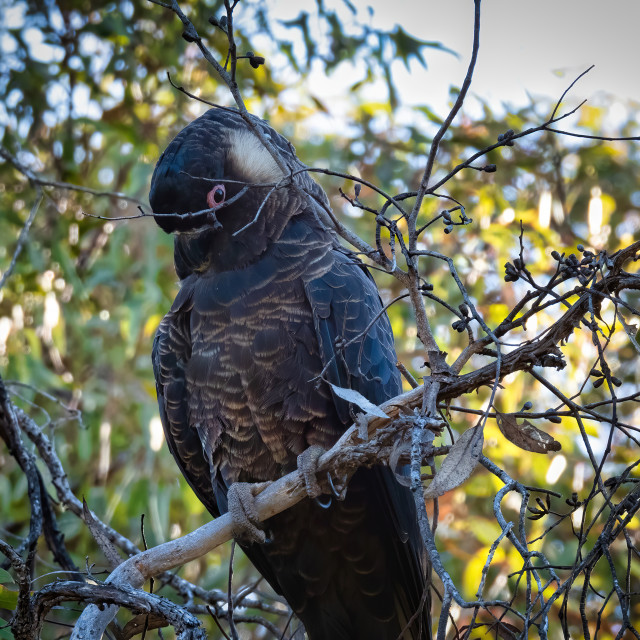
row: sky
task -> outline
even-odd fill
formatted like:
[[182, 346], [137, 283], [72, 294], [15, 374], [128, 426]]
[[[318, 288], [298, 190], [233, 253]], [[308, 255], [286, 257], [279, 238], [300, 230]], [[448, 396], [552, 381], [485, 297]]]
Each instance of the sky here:
[[[576, 93], [585, 97], [594, 96], [599, 90], [640, 102], [640, 74], [637, 69], [638, 59], [638, 30], [640, 26], [640, 2], [636, 0], [537, 0], [533, 2], [522, 0], [485, 0], [482, 6], [481, 43], [473, 85], [474, 92], [491, 100], [523, 103], [527, 101], [527, 93], [559, 97], [569, 81], [592, 64], [597, 65], [579, 85]], [[423, 15], [408, 23], [416, 36], [426, 39], [437, 39], [462, 55], [458, 61], [442, 53], [433, 53], [424, 89], [435, 83], [436, 92], [447, 78], [462, 78], [470, 56], [473, 13], [471, 0], [427, 1], [416, 11], [416, 3], [405, 0], [377, 3], [375, 14], [379, 20], [388, 21], [419, 11]]]
[[[487, 101], [498, 117], [504, 112], [503, 104], [507, 103], [516, 108], [527, 105], [531, 98], [557, 99], [573, 80], [591, 65], [596, 65], [572, 90], [567, 103], [573, 106], [586, 97], [592, 105], [609, 105], [609, 117], [603, 124], [602, 133], [615, 134], [618, 125], [626, 120], [626, 105], [630, 100], [640, 104], [640, 85], [638, 31], [640, 27], [640, 0], [520, 0], [483, 0], [480, 49], [470, 94], [464, 109], [473, 120], [484, 116], [474, 94]], [[400, 60], [393, 64], [393, 75], [401, 103], [407, 106], [426, 104], [443, 118], [450, 107], [450, 85], [461, 86], [470, 59], [473, 30], [473, 0], [323, 0], [327, 9], [336, 9], [345, 23], [352, 17], [347, 2], [356, 7], [359, 21], [390, 31], [398, 24], [414, 36], [427, 41], [437, 41], [460, 55], [429, 49], [424, 49], [428, 69], [413, 60], [408, 71]], [[302, 90], [320, 98], [330, 109], [330, 116], [321, 118], [323, 125], [339, 126], [352, 107], [347, 89], [358, 77], [358, 71], [343, 63], [329, 76], [318, 62]], [[295, 19], [302, 9], [314, 14], [315, 2], [295, 0], [269, 0], [268, 6], [274, 25], [284, 39], [298, 39], [298, 46], [302, 47], [299, 31], [278, 26], [278, 21]], [[0, 0], [0, 25], [23, 22], [24, 3], [13, 0]], [[42, 42], [37, 28], [24, 35], [41, 54], [41, 59], [54, 59], [54, 52]], [[386, 84], [381, 80], [364, 89], [361, 98], [374, 101], [386, 98]], [[77, 109], [90, 117], [100, 117], [91, 112], [88, 96], [77, 95], [74, 101]], [[273, 53], [269, 63], [280, 67], [282, 73], [290, 73], [290, 64], [282, 53], [279, 65]], [[242, 0], [248, 4], [258, 5], [263, 0]], [[0, 49], [8, 50], [0, 33]], [[237, 17], [254, 14], [237, 10]], [[151, 13], [160, 9], [147, 2]], [[273, 44], [265, 40], [265, 50]], [[256, 42], [256, 50], [260, 53], [260, 42]]]
[[[640, 103], [640, 75], [638, 71], [640, 14], [640, 0], [535, 0], [485, 0], [482, 5], [480, 49], [471, 91], [489, 101], [492, 106], [506, 102], [521, 106], [529, 103], [529, 95], [558, 98], [575, 77], [591, 65], [596, 65], [571, 94], [577, 99], [587, 98], [596, 105], [606, 94], [616, 96], [620, 101], [633, 100]], [[414, 36], [426, 40], [437, 41], [459, 53], [459, 59], [445, 52], [426, 49], [427, 71], [415, 62], [408, 73], [399, 61], [393, 71], [404, 104], [428, 103], [437, 113], [446, 114], [450, 84], [462, 84], [470, 56], [473, 30], [473, 0], [378, 0], [363, 2], [353, 0], [360, 14], [365, 15], [364, 7], [372, 6], [371, 25], [391, 29], [397, 22]], [[301, 2], [289, 0], [271, 0], [269, 5], [274, 15], [286, 19], [295, 18], [301, 9]], [[322, 95], [339, 97], [343, 89], [335, 77], [323, 78], [318, 74], [308, 83], [322, 90]], [[349, 15], [342, 0], [325, 0], [325, 6], [336, 6], [342, 15]]]

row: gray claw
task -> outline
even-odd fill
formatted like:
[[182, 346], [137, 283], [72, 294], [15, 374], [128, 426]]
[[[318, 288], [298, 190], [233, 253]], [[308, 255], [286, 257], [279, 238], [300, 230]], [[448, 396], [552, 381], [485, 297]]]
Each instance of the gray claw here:
[[234, 538], [243, 542], [250, 543], [265, 543], [266, 539], [265, 531], [261, 527], [261, 523], [259, 519], [255, 505], [255, 497], [261, 489], [261, 485], [240, 482], [236, 482], [230, 486], [227, 494], [228, 504], [228, 510], [232, 518], [232, 529]]
[[317, 480], [316, 476], [319, 458], [326, 452], [320, 445], [313, 445], [298, 456], [297, 461], [298, 469], [303, 479], [307, 494], [312, 500], [323, 494], [323, 492]]

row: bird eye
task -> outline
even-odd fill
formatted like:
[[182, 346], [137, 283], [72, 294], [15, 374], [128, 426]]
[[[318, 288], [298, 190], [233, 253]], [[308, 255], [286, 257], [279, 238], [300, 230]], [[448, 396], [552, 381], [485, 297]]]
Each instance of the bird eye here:
[[207, 203], [210, 208], [217, 208], [224, 202], [226, 195], [225, 185], [216, 185], [212, 190], [208, 192], [207, 197]]

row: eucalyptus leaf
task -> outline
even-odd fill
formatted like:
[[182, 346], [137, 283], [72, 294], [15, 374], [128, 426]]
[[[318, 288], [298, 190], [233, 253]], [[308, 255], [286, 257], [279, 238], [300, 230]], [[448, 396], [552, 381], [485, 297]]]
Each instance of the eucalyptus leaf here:
[[372, 403], [360, 393], [352, 389], [345, 388], [329, 383], [333, 392], [339, 397], [352, 404], [356, 405], [365, 412], [365, 414], [382, 418], [388, 418], [388, 416], [377, 406]]
[[14, 583], [14, 581], [11, 575], [5, 570], [1, 568], [0, 569], [0, 584], [10, 584]]
[[459, 486], [467, 480], [477, 465], [481, 455], [484, 441], [483, 428], [479, 424], [463, 433], [451, 448], [433, 479], [424, 492], [424, 498], [436, 498]]

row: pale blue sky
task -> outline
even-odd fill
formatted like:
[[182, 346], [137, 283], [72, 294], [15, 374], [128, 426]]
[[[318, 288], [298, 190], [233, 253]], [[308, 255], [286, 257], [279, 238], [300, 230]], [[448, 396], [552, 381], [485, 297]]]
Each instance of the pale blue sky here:
[[[497, 105], [504, 101], [519, 105], [528, 103], [527, 93], [537, 96], [559, 97], [573, 78], [592, 64], [596, 66], [572, 93], [575, 99], [588, 98], [596, 103], [607, 94], [640, 103], [640, 75], [638, 71], [640, 15], [640, 0], [535, 0], [484, 0], [482, 8], [481, 47], [471, 91]], [[446, 111], [450, 83], [460, 85], [464, 77], [471, 50], [473, 18], [473, 0], [377, 0], [367, 2], [353, 1], [362, 17], [366, 16], [365, 8], [370, 5], [373, 10], [372, 25], [389, 29], [398, 23], [415, 36], [429, 41], [436, 40], [461, 54], [459, 59], [442, 52], [427, 50], [428, 71], [413, 63], [410, 74], [399, 61], [393, 71], [403, 100], [407, 103], [427, 103], [440, 112]], [[288, 19], [294, 18], [303, 7], [301, 2], [292, 0], [269, 0], [272, 15]], [[344, 89], [334, 76], [324, 80], [319, 74], [309, 82], [326, 97], [334, 94], [337, 100]], [[341, 0], [325, 0], [325, 6], [334, 6], [346, 18], [349, 14]], [[345, 85], [353, 81], [353, 76], [345, 72]]]
[[[576, 75], [592, 64], [597, 65], [572, 92], [570, 101], [575, 104], [579, 99], [588, 98], [591, 104], [609, 104], [611, 117], [603, 126], [611, 133], [626, 117], [625, 101], [633, 100], [640, 104], [640, 85], [638, 31], [640, 27], [640, 0], [535, 0], [484, 0], [480, 52], [471, 91], [498, 109], [504, 101], [520, 107], [528, 102], [528, 94], [538, 97], [557, 98]], [[427, 104], [443, 116], [447, 111], [450, 84], [460, 85], [466, 71], [472, 40], [473, 0], [351, 0], [358, 10], [359, 19], [390, 31], [397, 23], [414, 36], [431, 41], [439, 41], [460, 54], [459, 59], [445, 52], [426, 49], [427, 70], [414, 61], [409, 72], [399, 60], [393, 69], [400, 98], [404, 104]], [[331, 117], [339, 123], [349, 109], [348, 88], [359, 73], [343, 64], [328, 78], [320, 66], [304, 83], [303, 91], [322, 98], [331, 110]], [[299, 31], [278, 26], [278, 20], [294, 19], [301, 10], [315, 11], [315, 2], [295, 0], [269, 0], [269, 9], [275, 26], [286, 39], [299, 37]], [[0, 0], [0, 23], [19, 25], [22, 21], [24, 4], [10, 0]], [[39, 32], [33, 28], [27, 38], [43, 59], [56, 59], [58, 52], [43, 44]], [[325, 7], [337, 9], [346, 24], [352, 15], [343, 0], [324, 0]], [[290, 66], [284, 57], [270, 52], [269, 64], [290, 74]], [[367, 88], [365, 97], [386, 99], [385, 82]], [[92, 115], [87, 98], [79, 94], [74, 101], [78, 109], [87, 104], [87, 115]], [[470, 99], [465, 108], [472, 117], [483, 117]], [[10, 54], [10, 41], [0, 40], [0, 47]], [[162, 9], [146, 2], [150, 15]], [[253, 12], [242, 13], [240, 6], [237, 12], [239, 20]], [[264, 0], [243, 0], [250, 5]], [[265, 40], [262, 44], [267, 51], [271, 43]], [[258, 37], [255, 50], [262, 51]], [[312, 30], [318, 24], [310, 20]]]

